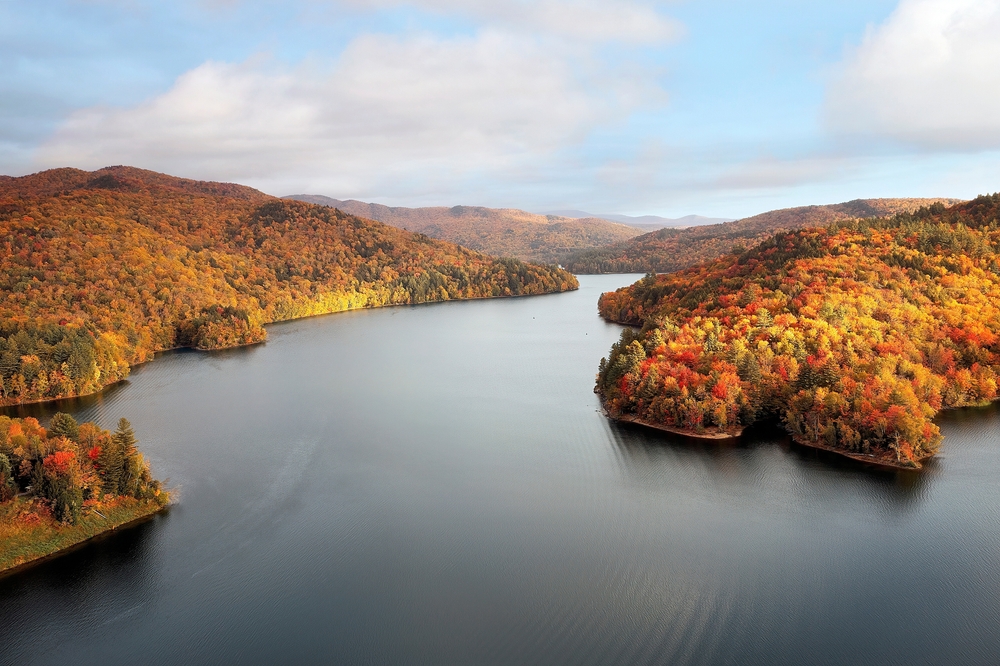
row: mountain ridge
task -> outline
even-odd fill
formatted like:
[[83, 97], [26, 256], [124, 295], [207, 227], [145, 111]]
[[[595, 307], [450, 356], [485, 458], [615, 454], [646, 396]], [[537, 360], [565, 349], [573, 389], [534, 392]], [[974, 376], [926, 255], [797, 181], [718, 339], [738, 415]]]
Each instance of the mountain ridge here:
[[593, 218], [579, 219], [532, 213], [520, 209], [477, 206], [427, 207], [418, 208], [394, 207], [354, 200], [340, 200], [321, 195], [290, 195], [283, 198], [330, 206], [351, 214], [385, 223], [399, 228], [418, 232], [496, 256], [511, 256], [524, 260], [556, 264], [571, 252], [609, 245], [641, 234], [642, 230], [617, 222]]
[[837, 204], [803, 206], [769, 211], [743, 219], [719, 224], [678, 229], [666, 228], [605, 247], [581, 251], [566, 257], [562, 264], [574, 273], [619, 273], [672, 272], [761, 242], [778, 232], [802, 228], [827, 225], [837, 221], [875, 217], [887, 217], [900, 213], [914, 212], [920, 208], [940, 204], [955, 205], [963, 200], [948, 198], [886, 198], [882, 199], [858, 199]]

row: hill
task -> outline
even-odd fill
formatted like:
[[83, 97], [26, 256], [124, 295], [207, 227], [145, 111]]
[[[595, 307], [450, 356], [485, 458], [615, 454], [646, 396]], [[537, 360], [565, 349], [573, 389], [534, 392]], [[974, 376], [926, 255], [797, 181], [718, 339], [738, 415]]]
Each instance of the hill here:
[[688, 215], [678, 218], [667, 218], [653, 215], [633, 216], [618, 214], [595, 214], [577, 210], [558, 210], [549, 212], [549, 214], [573, 218], [596, 218], [618, 222], [634, 227], [645, 232], [649, 232], [668, 227], [675, 228], [683, 228], [713, 224], [719, 224], [733, 221], [733, 218], [716, 218], [697, 215]]
[[937, 451], [942, 436], [931, 418], [943, 408], [985, 404], [998, 398], [1000, 363], [1000, 194], [947, 208], [940, 204], [885, 219], [869, 218], [778, 234], [752, 249], [667, 275], [649, 276], [630, 287], [602, 295], [598, 310], [609, 320], [643, 326], [638, 332], [628, 328], [600, 366], [597, 389], [610, 416], [694, 435], [735, 435], [764, 418], [779, 418], [797, 442], [883, 465], [914, 468]]
[[316, 195], [293, 195], [286, 198], [331, 206], [348, 213], [451, 242], [498, 257], [514, 257], [527, 261], [554, 264], [571, 252], [609, 245], [637, 236], [641, 231], [620, 223], [590, 218], [582, 219], [530, 213], [515, 209], [496, 209], [472, 206], [409, 208], [391, 207], [352, 200], [344, 201]]
[[127, 167], [112, 167], [93, 172], [59, 169], [0, 182], [0, 405], [88, 394], [127, 376], [132, 365], [152, 359], [154, 352], [180, 346], [214, 349], [258, 342], [266, 338], [265, 323], [356, 308], [458, 299], [539, 294], [577, 288], [576, 279], [559, 269], [497, 259], [447, 243], [317, 205], [278, 199], [244, 186], [187, 180]]
[[678, 229], [664, 229], [603, 248], [580, 251], [567, 256], [562, 263], [568, 270], [580, 274], [605, 273], [670, 272], [713, 259], [724, 254], [752, 246], [779, 232], [808, 227], [824, 226], [840, 220], [888, 216], [915, 211], [921, 207], [939, 203], [950, 205], [960, 201], [953, 199], [868, 199], [830, 205], [809, 206], [772, 211], [733, 222]]

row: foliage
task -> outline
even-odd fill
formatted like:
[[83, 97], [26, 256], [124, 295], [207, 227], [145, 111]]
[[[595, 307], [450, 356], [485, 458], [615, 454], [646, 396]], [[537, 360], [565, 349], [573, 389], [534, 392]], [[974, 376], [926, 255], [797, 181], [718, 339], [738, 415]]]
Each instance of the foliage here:
[[27, 492], [43, 503], [58, 522], [74, 525], [79, 519], [86, 503], [96, 509], [101, 503], [122, 497], [155, 502], [163, 507], [170, 497], [151, 475], [147, 464], [137, 450], [134, 432], [126, 419], [121, 419], [117, 430], [113, 435], [92, 423], [78, 424], [70, 415], [59, 413], [54, 416], [47, 430], [35, 418], [16, 419], [0, 415], [0, 502], [12, 501], [18, 492]]
[[575, 277], [560, 269], [489, 257], [460, 247], [352, 216], [327, 207], [276, 199], [242, 186], [184, 180], [127, 167], [111, 167], [93, 173], [63, 168], [20, 178], [0, 177], [0, 405], [88, 394], [128, 376], [132, 365], [150, 360], [155, 352], [183, 345], [213, 349], [260, 342], [266, 338], [265, 323], [356, 308], [460, 299], [540, 294], [577, 288]]
[[868, 219], [779, 234], [752, 249], [670, 275], [649, 275], [634, 285], [600, 297], [599, 310], [607, 319], [643, 327], [638, 332], [628, 329], [599, 368], [598, 390], [612, 415], [630, 414], [642, 420], [698, 431], [704, 429], [734, 430], [770, 416], [779, 418], [798, 441], [899, 465], [913, 465], [936, 452], [942, 436], [931, 420], [941, 408], [984, 404], [997, 399], [1000, 368], [1000, 195], [992, 195], [946, 209], [939, 204], [886, 220]]
[[872, 199], [820, 206], [810, 206], [772, 211], [733, 222], [680, 229], [663, 229], [604, 248], [581, 251], [566, 257], [562, 263], [568, 269], [577, 274], [608, 273], [671, 272], [711, 260], [728, 253], [739, 253], [780, 232], [801, 228], [823, 226], [839, 221], [858, 218], [883, 217], [906, 212], [912, 212], [924, 206], [958, 201], [948, 199]]
[[514, 257], [527, 261], [557, 263], [571, 253], [618, 243], [642, 234], [640, 230], [623, 224], [596, 218], [577, 219], [551, 215], [541, 215], [515, 209], [497, 209], [473, 206], [409, 208], [391, 207], [352, 200], [343, 201], [321, 196], [296, 195], [288, 198], [331, 206], [348, 213], [457, 244], [498, 257]]

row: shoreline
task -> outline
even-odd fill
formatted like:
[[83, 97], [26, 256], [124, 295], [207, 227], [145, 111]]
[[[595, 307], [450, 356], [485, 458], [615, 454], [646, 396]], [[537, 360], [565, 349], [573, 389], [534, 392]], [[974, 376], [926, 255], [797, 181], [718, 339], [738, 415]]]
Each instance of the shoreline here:
[[[652, 423], [631, 415], [611, 416], [602, 405], [602, 411], [607, 418], [612, 421], [631, 424], [691, 439], [706, 441], [734, 441], [740, 439], [748, 426], [743, 426], [730, 431], [721, 431], [700, 433], [687, 429]], [[866, 464], [892, 471], [914, 471], [922, 469], [922, 462], [934, 456], [928, 456], [917, 461], [912, 464], [907, 464], [882, 456], [844, 451], [818, 443], [810, 443], [792, 436], [791, 441], [796, 445], [832, 453]]]
[[799, 446], [833, 453], [866, 464], [893, 471], [914, 471], [922, 469], [922, 462], [934, 456], [927, 456], [916, 461], [912, 465], [902, 463], [893, 459], [874, 455], [844, 451], [818, 443], [809, 443], [793, 436], [791, 441]]
[[[394, 307], [413, 307], [455, 302], [525, 298], [562, 294], [580, 290], [579, 286], [569, 289], [537, 294], [524, 294], [497, 296], [484, 296], [427, 301], [420, 303], [394, 303], [371, 306], [366, 306], [313, 314], [267, 322], [261, 325], [265, 327], [274, 324], [288, 323], [300, 320], [343, 313]], [[60, 396], [8, 403], [0, 402], [0, 415], [5, 410], [31, 405], [37, 405], [65, 400], [73, 400], [97, 395], [109, 388], [127, 381], [128, 376], [88, 393]], [[267, 343], [266, 339], [258, 341], [208, 349], [191, 346], [178, 346], [152, 351], [152, 357], [145, 361], [130, 364], [130, 374], [132, 369], [155, 361], [157, 355], [168, 352], [186, 349], [206, 353], [219, 352], [250, 347]]]
[[740, 427], [730, 431], [707, 431], [700, 433], [692, 430], [648, 422], [635, 416], [624, 415], [617, 417], [612, 416], [605, 411], [605, 416], [611, 420], [619, 422], [632, 424], [688, 438], [712, 441], [726, 441], [740, 439], [746, 427]]
[[[147, 501], [142, 504], [124, 508], [127, 514], [119, 519], [110, 518], [87, 525], [67, 526], [47, 525], [38, 529], [47, 529], [56, 547], [51, 549], [35, 553], [31, 551], [31, 542], [38, 539], [29, 539], [28, 543], [14, 546], [19, 549], [28, 549], [28, 554], [9, 557], [4, 548], [0, 549], [0, 578], [20, 572], [26, 569], [59, 557], [88, 545], [93, 542], [109, 536], [117, 531], [130, 528], [149, 521], [168, 510], [171, 504], [161, 506], [151, 501]], [[61, 534], [57, 530], [78, 531], [77, 535]], [[87, 528], [99, 528], [96, 532]]]

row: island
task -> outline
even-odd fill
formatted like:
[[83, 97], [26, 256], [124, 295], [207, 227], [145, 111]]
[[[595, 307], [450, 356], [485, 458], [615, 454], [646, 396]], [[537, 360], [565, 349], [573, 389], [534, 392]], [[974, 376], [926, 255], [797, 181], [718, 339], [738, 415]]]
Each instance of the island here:
[[629, 325], [599, 367], [596, 390], [609, 417], [701, 436], [731, 434], [763, 420], [778, 420], [797, 442], [883, 467], [915, 469], [938, 452], [943, 437], [933, 418], [941, 409], [985, 405], [997, 399], [1000, 364], [1000, 194], [946, 207], [941, 202], [892, 217], [839, 221], [828, 226], [777, 234], [752, 248], [670, 274], [650, 274], [632, 286], [601, 295], [598, 312], [608, 320]]
[[149, 466], [138, 451], [136, 438], [130, 423], [122, 417], [115, 432], [111, 433], [92, 423], [79, 424], [68, 414], [56, 413], [46, 429], [34, 418], [18, 419], [0, 415], [0, 572], [6, 572], [36, 562], [115, 529], [146, 519], [167, 507], [171, 497], [150, 474]]

